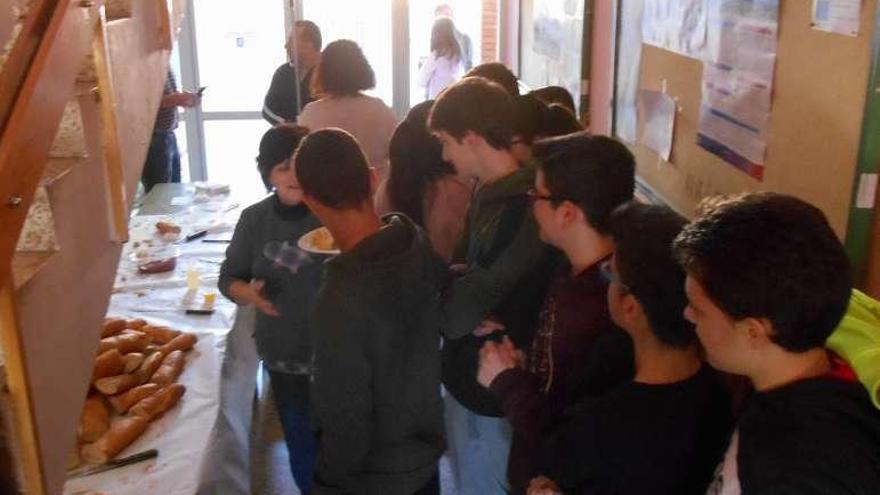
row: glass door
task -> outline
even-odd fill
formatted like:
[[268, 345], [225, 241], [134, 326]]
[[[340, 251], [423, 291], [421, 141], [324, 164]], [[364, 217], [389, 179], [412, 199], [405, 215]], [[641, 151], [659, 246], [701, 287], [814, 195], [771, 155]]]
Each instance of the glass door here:
[[189, 88], [205, 87], [201, 106], [189, 114], [187, 121], [187, 143], [193, 178], [233, 184], [238, 192], [255, 198], [265, 192], [255, 163], [260, 137], [271, 126], [260, 116], [264, 97], [276, 68], [287, 61], [285, 47], [285, 3], [278, 0], [243, 3], [238, 0], [190, 0], [189, 32], [181, 36], [181, 61], [190, 71], [184, 70], [184, 81]]

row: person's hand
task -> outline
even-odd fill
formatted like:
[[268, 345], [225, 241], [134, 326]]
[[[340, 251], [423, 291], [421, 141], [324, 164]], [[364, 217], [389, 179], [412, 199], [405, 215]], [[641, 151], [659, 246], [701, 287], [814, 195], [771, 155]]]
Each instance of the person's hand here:
[[507, 370], [517, 367], [517, 352], [509, 339], [506, 336], [502, 343], [497, 343], [490, 341], [486, 342], [482, 348], [480, 354], [480, 358], [477, 376], [477, 381], [483, 386], [488, 388], [498, 375]]
[[504, 330], [506, 327], [501, 323], [491, 317], [484, 320], [472, 331], [472, 335], [476, 337], [484, 337], [489, 335], [497, 331]]
[[202, 97], [197, 94], [188, 92], [175, 92], [164, 96], [163, 99], [164, 106], [172, 106], [190, 108], [199, 105]]
[[539, 476], [531, 480], [527, 490], [527, 495], [562, 495], [562, 493], [554, 481], [543, 476]]
[[265, 281], [259, 280], [254, 280], [250, 285], [252, 290], [251, 301], [256, 308], [268, 316], [277, 318], [281, 315], [274, 306], [271, 301], [264, 297], [263, 292], [262, 292], [265, 285]]

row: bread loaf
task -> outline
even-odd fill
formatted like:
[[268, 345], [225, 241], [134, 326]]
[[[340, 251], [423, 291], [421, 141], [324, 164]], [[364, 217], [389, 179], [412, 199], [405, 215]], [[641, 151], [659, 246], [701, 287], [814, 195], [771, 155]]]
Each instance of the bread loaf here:
[[186, 351], [192, 348], [198, 340], [194, 334], [188, 333], [182, 333], [161, 347], [161, 352], [165, 355], [177, 350]]
[[88, 464], [103, 464], [112, 459], [120, 452], [142, 435], [149, 425], [149, 419], [143, 416], [126, 416], [116, 422], [96, 441], [83, 447], [82, 452], [82, 457]]
[[163, 345], [168, 343], [181, 334], [181, 332], [167, 327], [150, 325], [147, 325], [139, 329], [148, 335], [152, 343]]
[[101, 335], [102, 338], [108, 337], [114, 335], [119, 332], [126, 328], [126, 320], [119, 318], [114, 318], [105, 318], [102, 328]]
[[126, 328], [133, 329], [137, 330], [147, 325], [148, 323], [145, 319], [138, 319], [128, 320], [126, 324]]
[[93, 381], [106, 377], [120, 374], [124, 372], [126, 361], [120, 352], [116, 349], [112, 348], [101, 354], [96, 358], [95, 365], [93, 372]]
[[126, 412], [134, 405], [143, 399], [156, 393], [162, 387], [153, 383], [148, 383], [133, 388], [125, 392], [109, 398], [109, 402], [117, 413], [122, 414]]
[[136, 377], [139, 384], [147, 382], [161, 365], [165, 356], [160, 351], [147, 356], [139, 368], [135, 371], [134, 376]]
[[146, 346], [150, 344], [149, 338], [140, 332], [134, 333], [136, 331], [130, 331], [114, 336], [101, 339], [99, 346], [99, 354], [105, 352], [110, 349], [116, 348], [122, 354], [126, 354], [132, 352], [142, 352]]
[[143, 362], [145, 358], [144, 354], [140, 353], [130, 353], [123, 356], [124, 360], [124, 373], [128, 374], [133, 372], [140, 367]]
[[126, 391], [141, 383], [135, 374], [123, 374], [99, 379], [94, 382], [95, 388], [103, 394], [106, 395], [115, 395]]
[[184, 351], [176, 350], [166, 356], [158, 370], [150, 377], [150, 382], [163, 386], [168, 385], [174, 382], [183, 370], [185, 363], [185, 356]]
[[174, 383], [161, 388], [158, 392], [143, 399], [130, 409], [129, 414], [137, 416], [143, 416], [152, 421], [158, 418], [165, 412], [174, 406], [185, 392], [186, 388], [180, 384]]
[[78, 438], [80, 442], [92, 442], [98, 439], [109, 429], [110, 421], [110, 412], [103, 398], [98, 395], [90, 395], [85, 402], [80, 419], [78, 430]]

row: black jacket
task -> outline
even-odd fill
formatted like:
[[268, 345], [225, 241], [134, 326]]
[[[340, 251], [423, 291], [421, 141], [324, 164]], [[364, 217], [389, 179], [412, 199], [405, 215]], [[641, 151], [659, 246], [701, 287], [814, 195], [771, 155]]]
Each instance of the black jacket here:
[[272, 125], [276, 125], [286, 122], [295, 122], [299, 113], [306, 104], [312, 101], [309, 87], [312, 71], [307, 72], [299, 84], [299, 93], [297, 93], [297, 69], [289, 63], [284, 63], [276, 69], [269, 88], [265, 96], [262, 112], [264, 119]]
[[438, 296], [446, 272], [445, 263], [432, 250], [424, 233], [407, 218], [399, 214], [386, 217], [385, 227], [350, 250], [326, 262], [324, 279], [313, 314], [313, 328], [315, 332], [315, 366], [311, 397], [314, 427], [319, 437], [320, 447], [312, 493], [412, 494], [424, 486], [436, 474], [437, 462], [443, 450], [443, 412], [440, 394], [440, 338]]
[[[880, 493], [880, 411], [873, 407], [865, 390], [860, 383], [824, 377], [800, 381], [771, 391], [755, 393], [737, 425], [738, 448], [736, 457], [739, 482], [743, 494], [802, 494], [806, 495], [833, 494], [864, 495]], [[716, 479], [714, 489], [719, 489], [728, 480]]]

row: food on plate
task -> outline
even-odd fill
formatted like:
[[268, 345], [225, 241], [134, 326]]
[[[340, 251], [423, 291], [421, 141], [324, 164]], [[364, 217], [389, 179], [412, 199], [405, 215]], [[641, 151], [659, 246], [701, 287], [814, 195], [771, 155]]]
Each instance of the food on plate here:
[[125, 416], [113, 423], [108, 431], [103, 434], [98, 440], [93, 443], [85, 445], [81, 451], [82, 457], [89, 464], [103, 464], [110, 460], [144, 433], [151, 421], [145, 416]]
[[185, 356], [183, 351], [179, 350], [175, 350], [167, 355], [158, 369], [150, 378], [150, 382], [163, 386], [168, 385], [174, 382], [183, 370], [185, 363]]
[[138, 270], [140, 273], [151, 274], [173, 271], [176, 267], [176, 256], [173, 257], [157, 260], [146, 261], [138, 264]]
[[152, 395], [161, 389], [160, 385], [152, 383], [147, 383], [133, 388], [123, 393], [108, 398], [116, 413], [122, 414], [126, 413], [131, 407], [147, 397]]
[[325, 251], [337, 250], [339, 249], [335, 242], [335, 240], [329, 230], [323, 227], [314, 231], [314, 232], [311, 238], [312, 244], [315, 248]]
[[180, 384], [174, 383], [163, 387], [157, 392], [143, 399], [130, 409], [129, 414], [135, 416], [142, 416], [146, 417], [152, 421], [158, 418], [165, 412], [170, 409], [176, 404], [186, 391], [186, 387]]
[[98, 439], [109, 429], [110, 423], [110, 411], [103, 397], [99, 395], [90, 395], [86, 399], [82, 412], [78, 428], [78, 439], [82, 442], [92, 442]]
[[159, 221], [155, 225], [159, 233], [163, 235], [168, 234], [180, 234], [181, 230], [180, 226], [174, 223], [170, 222]]

